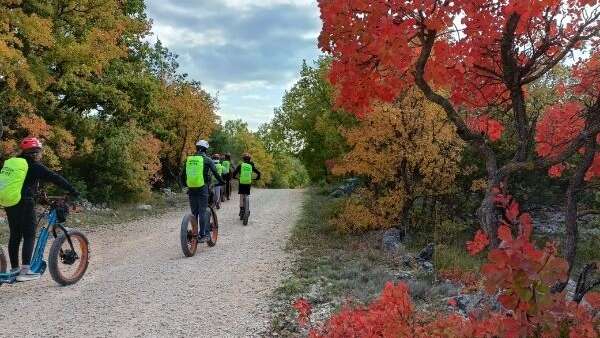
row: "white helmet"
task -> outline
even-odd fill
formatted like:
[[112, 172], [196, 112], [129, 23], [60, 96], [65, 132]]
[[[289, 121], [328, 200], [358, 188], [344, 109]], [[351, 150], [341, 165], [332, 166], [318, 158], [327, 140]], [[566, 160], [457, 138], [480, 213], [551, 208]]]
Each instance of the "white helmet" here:
[[199, 140], [196, 144], [196, 146], [201, 147], [208, 149], [209, 148], [209, 144], [208, 141], [204, 140]]

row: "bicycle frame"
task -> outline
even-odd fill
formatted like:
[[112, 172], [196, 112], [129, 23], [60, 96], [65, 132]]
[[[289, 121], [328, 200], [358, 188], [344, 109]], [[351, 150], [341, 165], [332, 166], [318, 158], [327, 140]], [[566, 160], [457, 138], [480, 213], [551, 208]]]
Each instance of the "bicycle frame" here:
[[[57, 211], [55, 206], [51, 206], [48, 210], [41, 215], [38, 220], [38, 226], [45, 214], [48, 214], [48, 224], [41, 228], [35, 247], [30, 265], [31, 271], [42, 274], [46, 271], [47, 263], [43, 258], [49, 234], [51, 228], [54, 239], [57, 237], [56, 228], [59, 228], [66, 236], [71, 249], [73, 249], [73, 245], [67, 229], [62, 224], [58, 223]], [[19, 273], [18, 272], [12, 273], [10, 271], [5, 273], [0, 273], [0, 284], [7, 283], [13, 283], [16, 281], [16, 277]]]

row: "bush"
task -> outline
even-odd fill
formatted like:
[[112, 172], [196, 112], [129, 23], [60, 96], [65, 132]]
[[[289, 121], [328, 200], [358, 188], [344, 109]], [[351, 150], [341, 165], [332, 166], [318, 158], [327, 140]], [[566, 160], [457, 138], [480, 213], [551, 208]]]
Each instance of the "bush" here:
[[121, 202], [130, 201], [141, 201], [150, 197], [152, 184], [157, 182], [160, 178], [158, 174], [160, 170], [160, 142], [152, 136], [133, 124], [109, 128], [101, 139], [96, 140], [94, 152], [83, 156], [79, 159], [81, 165], [79, 175], [84, 178], [86, 182], [95, 182], [88, 187], [91, 200], [99, 201]]
[[306, 186], [310, 183], [310, 178], [306, 169], [300, 160], [288, 155], [276, 155], [274, 159], [275, 163], [275, 167], [270, 187], [275, 188], [301, 188]]
[[[537, 249], [531, 241], [533, 227], [530, 214], [520, 212], [518, 205], [508, 194], [498, 194], [495, 200], [496, 207], [504, 213], [497, 237], [502, 241], [499, 247], [489, 250], [486, 263], [481, 268], [485, 290], [490, 296], [496, 297], [502, 306], [497, 310], [483, 308], [471, 313], [466, 318], [454, 313], [449, 315], [425, 313], [414, 311], [408, 285], [401, 283], [396, 285], [388, 282], [379, 298], [366, 307], [346, 308], [333, 316], [321, 327], [312, 328], [310, 337], [509, 337], [599, 337], [598, 301], [600, 294], [592, 292], [586, 295], [587, 304], [566, 300], [564, 293], [550, 293], [551, 288], [567, 276], [568, 263], [556, 255], [556, 249], [551, 242], [542, 249]], [[489, 243], [487, 236], [479, 232], [473, 241], [467, 242], [467, 249], [472, 256], [485, 249]], [[297, 309], [301, 326], [310, 323], [311, 305], [304, 301]], [[457, 275], [455, 271], [449, 271], [450, 275], [469, 280], [470, 284], [476, 287], [478, 283], [475, 275]], [[414, 294], [424, 295], [426, 287], [415, 284]], [[458, 306], [457, 300], [451, 297], [449, 306]], [[519, 228], [518, 234], [513, 234], [513, 228]]]

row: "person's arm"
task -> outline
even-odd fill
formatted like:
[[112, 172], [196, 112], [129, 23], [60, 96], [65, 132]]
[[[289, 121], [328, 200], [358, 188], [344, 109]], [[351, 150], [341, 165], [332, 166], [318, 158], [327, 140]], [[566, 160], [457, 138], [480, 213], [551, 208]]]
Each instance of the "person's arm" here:
[[210, 170], [219, 183], [221, 185], [225, 184], [224, 180], [222, 179], [221, 175], [219, 175], [216, 167], [213, 161], [207, 157], [205, 157], [205, 165], [208, 165], [209, 170]]
[[238, 176], [241, 169], [241, 165], [238, 165], [232, 174], [232, 178], [234, 179], [238, 179], [237, 174]]
[[183, 187], [187, 187], [187, 175], [186, 168], [184, 167], [180, 176], [180, 181]]
[[259, 170], [257, 169], [254, 163], [252, 163], [253, 172], [257, 174], [257, 176], [255, 180], [260, 180], [261, 176], [261, 174]]
[[48, 182], [52, 183], [61, 188], [69, 192], [71, 195], [78, 196], [79, 192], [62, 176], [52, 171], [43, 165], [38, 163], [31, 164], [31, 169], [36, 177], [40, 180], [44, 182]]

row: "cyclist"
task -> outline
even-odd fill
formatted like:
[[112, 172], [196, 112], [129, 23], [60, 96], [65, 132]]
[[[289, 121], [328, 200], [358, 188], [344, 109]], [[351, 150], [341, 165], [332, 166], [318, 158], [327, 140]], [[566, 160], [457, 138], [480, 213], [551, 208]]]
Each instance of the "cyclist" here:
[[250, 154], [244, 153], [242, 157], [243, 162], [233, 171], [232, 177], [236, 178], [239, 174], [239, 184], [238, 193], [240, 197], [240, 218], [244, 213], [244, 198], [250, 195], [250, 190], [252, 182], [252, 174], [253, 172], [257, 174], [256, 180], [260, 180], [261, 174], [254, 164], [251, 160]]
[[[37, 138], [29, 137], [22, 140], [20, 144], [21, 154], [5, 161], [0, 175], [0, 206], [5, 207], [10, 230], [8, 250], [11, 267], [11, 273], [19, 273], [17, 281], [28, 281], [40, 278], [40, 274], [32, 272], [29, 266], [34, 248], [36, 225], [35, 204], [35, 198], [41, 182], [50, 182], [67, 191], [73, 198], [79, 196], [78, 192], [66, 179], [50, 170], [41, 163], [43, 146]], [[22, 257], [22, 264], [19, 269], [19, 248], [22, 240], [23, 242], [21, 253]]]
[[218, 183], [222, 185], [224, 183], [213, 162], [206, 153], [209, 147], [209, 143], [205, 140], [199, 140], [196, 144], [196, 148], [197, 152], [193, 155], [188, 157], [181, 177], [182, 184], [188, 188], [188, 194], [191, 212], [195, 217], [200, 219], [200, 227], [198, 237], [199, 242], [206, 242], [211, 234], [206, 223], [205, 215], [208, 204], [209, 194], [210, 172], [214, 175]]
[[228, 153], [224, 155], [224, 160], [222, 161], [223, 169], [223, 177], [226, 183], [224, 189], [224, 193], [227, 200], [230, 200], [231, 188], [231, 181], [232, 175], [231, 177], [232, 166], [231, 157], [230, 153]]
[[[213, 202], [216, 209], [220, 209], [221, 199], [222, 190], [222, 186], [218, 184], [215, 183], [217, 183], [216, 178], [212, 178], [213, 190]], [[221, 163], [220, 162], [220, 155], [218, 154], [214, 154], [213, 157], [213, 161], [217, 170], [217, 173], [222, 176], [223, 171], [223, 167]]]

